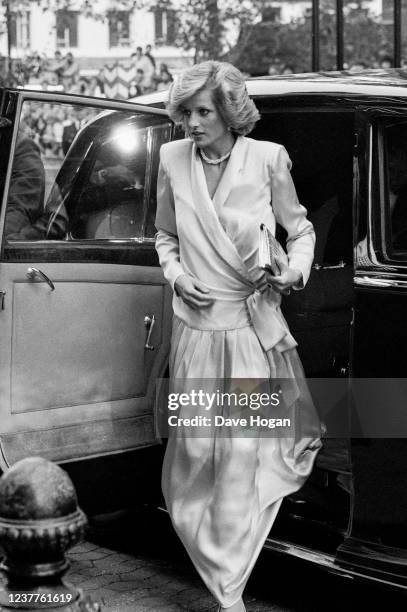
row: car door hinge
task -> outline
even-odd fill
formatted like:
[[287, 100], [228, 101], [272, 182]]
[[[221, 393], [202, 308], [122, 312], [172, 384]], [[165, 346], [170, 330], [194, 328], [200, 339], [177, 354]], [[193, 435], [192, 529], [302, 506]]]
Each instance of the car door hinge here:
[[359, 135], [356, 131], [356, 133], [354, 133], [354, 154], [356, 155], [358, 153], [359, 145]]
[[6, 291], [0, 291], [0, 310], [4, 310], [5, 304], [5, 299]]

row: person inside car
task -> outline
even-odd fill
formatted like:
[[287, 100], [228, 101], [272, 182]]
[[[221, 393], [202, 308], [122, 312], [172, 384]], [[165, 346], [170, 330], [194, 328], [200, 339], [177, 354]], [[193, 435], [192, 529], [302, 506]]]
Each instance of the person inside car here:
[[8, 241], [30, 239], [33, 235], [38, 237], [42, 232], [34, 229], [36, 224], [43, 213], [45, 188], [45, 171], [38, 146], [20, 129], [17, 140], [10, 183], [7, 209], [5, 221], [5, 236]]
[[97, 159], [91, 172], [87, 186], [83, 190], [78, 200], [75, 210], [71, 211], [70, 231], [73, 238], [108, 238], [133, 237], [139, 232], [142, 220], [144, 189], [142, 182], [142, 175], [134, 161], [101, 157]]
[[7, 241], [37, 240], [46, 239], [61, 239], [65, 237], [67, 225], [67, 217], [62, 206], [58, 186], [55, 184], [48, 199], [47, 206], [44, 206], [45, 184], [45, 171], [39, 148], [27, 134], [23, 124], [21, 124], [17, 139], [9, 190], [5, 221], [5, 237]]

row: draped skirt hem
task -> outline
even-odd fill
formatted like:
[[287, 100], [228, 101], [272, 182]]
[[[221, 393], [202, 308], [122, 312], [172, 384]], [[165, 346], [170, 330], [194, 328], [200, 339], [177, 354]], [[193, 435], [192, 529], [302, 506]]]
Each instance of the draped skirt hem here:
[[162, 487], [168, 510], [175, 529], [207, 587], [222, 606], [227, 607], [239, 600], [255, 563], [276, 517], [283, 498], [301, 488], [311, 471], [320, 445], [319, 420], [307, 387], [301, 363], [295, 348], [279, 352], [275, 347], [265, 353], [251, 325], [232, 330], [216, 331], [192, 329], [175, 317], [174, 322], [170, 363], [170, 371], [172, 380], [233, 378], [287, 379], [287, 413], [294, 424], [294, 434], [289, 437], [265, 436], [259, 435], [251, 437], [225, 435], [221, 428], [216, 428], [212, 436], [200, 437], [179, 436], [176, 431], [170, 432], [163, 468]]

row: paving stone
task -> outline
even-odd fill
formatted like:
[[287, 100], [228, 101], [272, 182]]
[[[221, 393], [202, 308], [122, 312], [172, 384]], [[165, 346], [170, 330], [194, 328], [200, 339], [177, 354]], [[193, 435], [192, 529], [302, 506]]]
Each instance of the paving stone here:
[[115, 582], [109, 585], [109, 588], [115, 591], [122, 592], [128, 592], [134, 590], [135, 590], [141, 586], [140, 582], [135, 580], [127, 580], [125, 581], [121, 581]]
[[84, 580], [84, 577], [82, 573], [74, 573], [68, 572], [66, 576], [65, 577], [66, 582], [71, 583], [74, 585], [78, 584]]
[[74, 555], [75, 560], [94, 560], [103, 559], [107, 557], [112, 556], [112, 552], [106, 552], [98, 550], [100, 549], [96, 549], [94, 550], [81, 552]]
[[172, 577], [170, 583], [165, 586], [169, 588], [171, 587], [175, 590], [181, 591], [186, 589], [190, 587], [192, 585], [186, 580], [184, 580], [179, 577]]
[[139, 568], [135, 569], [134, 573], [134, 577], [137, 579], [144, 580], [149, 578], [159, 573], [157, 569], [139, 567]]
[[99, 551], [100, 547], [98, 545], [87, 541], [85, 541], [80, 543], [75, 546], [70, 550], [69, 554], [75, 554], [92, 551], [98, 549]]
[[80, 571], [81, 575], [88, 577], [102, 576], [109, 575], [113, 576], [112, 572], [107, 568], [87, 567], [83, 567]]
[[214, 600], [210, 595], [206, 597], [201, 597], [193, 601], [188, 602], [190, 603], [185, 607], [189, 608], [195, 612], [205, 612], [209, 610], [217, 610], [217, 605]]
[[[136, 571], [140, 571], [140, 569], [144, 569], [146, 572], [150, 571], [154, 571], [154, 568], [151, 570], [151, 566], [145, 564], [143, 561], [130, 558], [126, 559], [128, 560], [123, 561], [120, 563], [120, 567], [123, 571], [132, 570]], [[155, 568], [155, 571], [157, 571], [157, 568]]]
[[[142, 597], [138, 601], [139, 604], [148, 606], [147, 609], [152, 610], [164, 610], [168, 609], [168, 601], [161, 597], [156, 597], [146, 596], [143, 601]], [[177, 603], [176, 606], [179, 610], [180, 608]]]
[[89, 560], [77, 559], [73, 559], [75, 560], [71, 560], [71, 567], [76, 569], [75, 570], [79, 568], [89, 567], [93, 567], [94, 566], [93, 561]]
[[166, 586], [170, 584], [172, 580], [173, 579], [169, 576], [164, 575], [160, 573], [156, 573], [155, 575], [150, 576], [146, 582], [148, 582], [149, 587], [158, 589], [163, 590], [165, 590]]
[[84, 580], [78, 585], [83, 589], [95, 589], [106, 586], [110, 584], [115, 582], [115, 578], [111, 575], [104, 575], [106, 576], [101, 576], [89, 578], [84, 577]]
[[134, 594], [123, 594], [118, 596], [114, 603], [107, 604], [107, 608], [104, 608], [103, 612], [159, 612], [163, 611], [168, 612], [182, 612], [184, 608], [175, 602], [171, 602], [160, 596], [154, 595], [149, 591], [139, 591]]
[[[73, 550], [73, 554], [69, 553], [71, 567], [66, 576], [66, 581], [78, 586], [94, 600], [101, 603], [103, 612], [216, 612], [217, 604], [202, 583], [191, 565], [177, 561], [171, 562], [167, 560], [119, 553], [104, 547], [95, 547], [89, 548], [78, 545]], [[248, 598], [247, 612], [269, 612], [273, 610], [283, 612], [283, 608]]]
[[[86, 594], [90, 596], [93, 601], [101, 603], [104, 606], [110, 602], [114, 602], [117, 598], [118, 595], [117, 592], [110, 590], [106, 585], [106, 587], [94, 589], [86, 589]], [[103, 607], [103, 612], [105, 612], [107, 608]]]
[[112, 555], [112, 556], [101, 559], [95, 560], [92, 564], [92, 566], [97, 567], [103, 568], [110, 567], [117, 567], [121, 564], [127, 562], [122, 559], [123, 558], [118, 558], [118, 555]]

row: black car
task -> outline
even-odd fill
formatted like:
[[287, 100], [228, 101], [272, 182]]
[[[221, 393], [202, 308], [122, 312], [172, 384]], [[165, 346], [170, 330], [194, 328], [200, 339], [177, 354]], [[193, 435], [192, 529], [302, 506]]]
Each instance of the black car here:
[[[156, 439], [153, 409], [157, 379], [166, 375], [171, 323], [171, 293], [161, 273], [154, 247], [154, 222], [159, 148], [164, 142], [185, 136], [170, 121], [164, 109], [166, 91], [125, 103], [72, 96], [3, 89], [1, 93], [1, 187], [2, 192], [0, 286], [1, 295], [0, 466], [4, 468], [27, 455], [41, 455], [59, 462], [88, 466], [115, 455], [123, 472], [128, 457], [150, 481], [152, 468], [159, 486], [159, 459], [163, 446]], [[296, 340], [307, 377], [341, 389], [332, 414], [326, 414], [326, 438], [310, 479], [298, 493], [286, 499], [265, 547], [321, 566], [332, 572], [407, 589], [407, 452], [405, 398], [407, 326], [407, 138], [407, 75], [396, 70], [349, 75], [334, 73], [253, 79], [246, 84], [262, 115], [251, 137], [285, 144], [293, 163], [293, 175], [300, 201], [306, 206], [317, 236], [314, 266], [306, 289], [284, 299], [284, 313]], [[359, 382], [372, 405], [358, 411], [344, 390]], [[40, 130], [44, 113], [54, 130]], [[373, 427], [369, 419], [370, 409], [380, 416]], [[137, 494], [143, 499], [142, 485]]]

